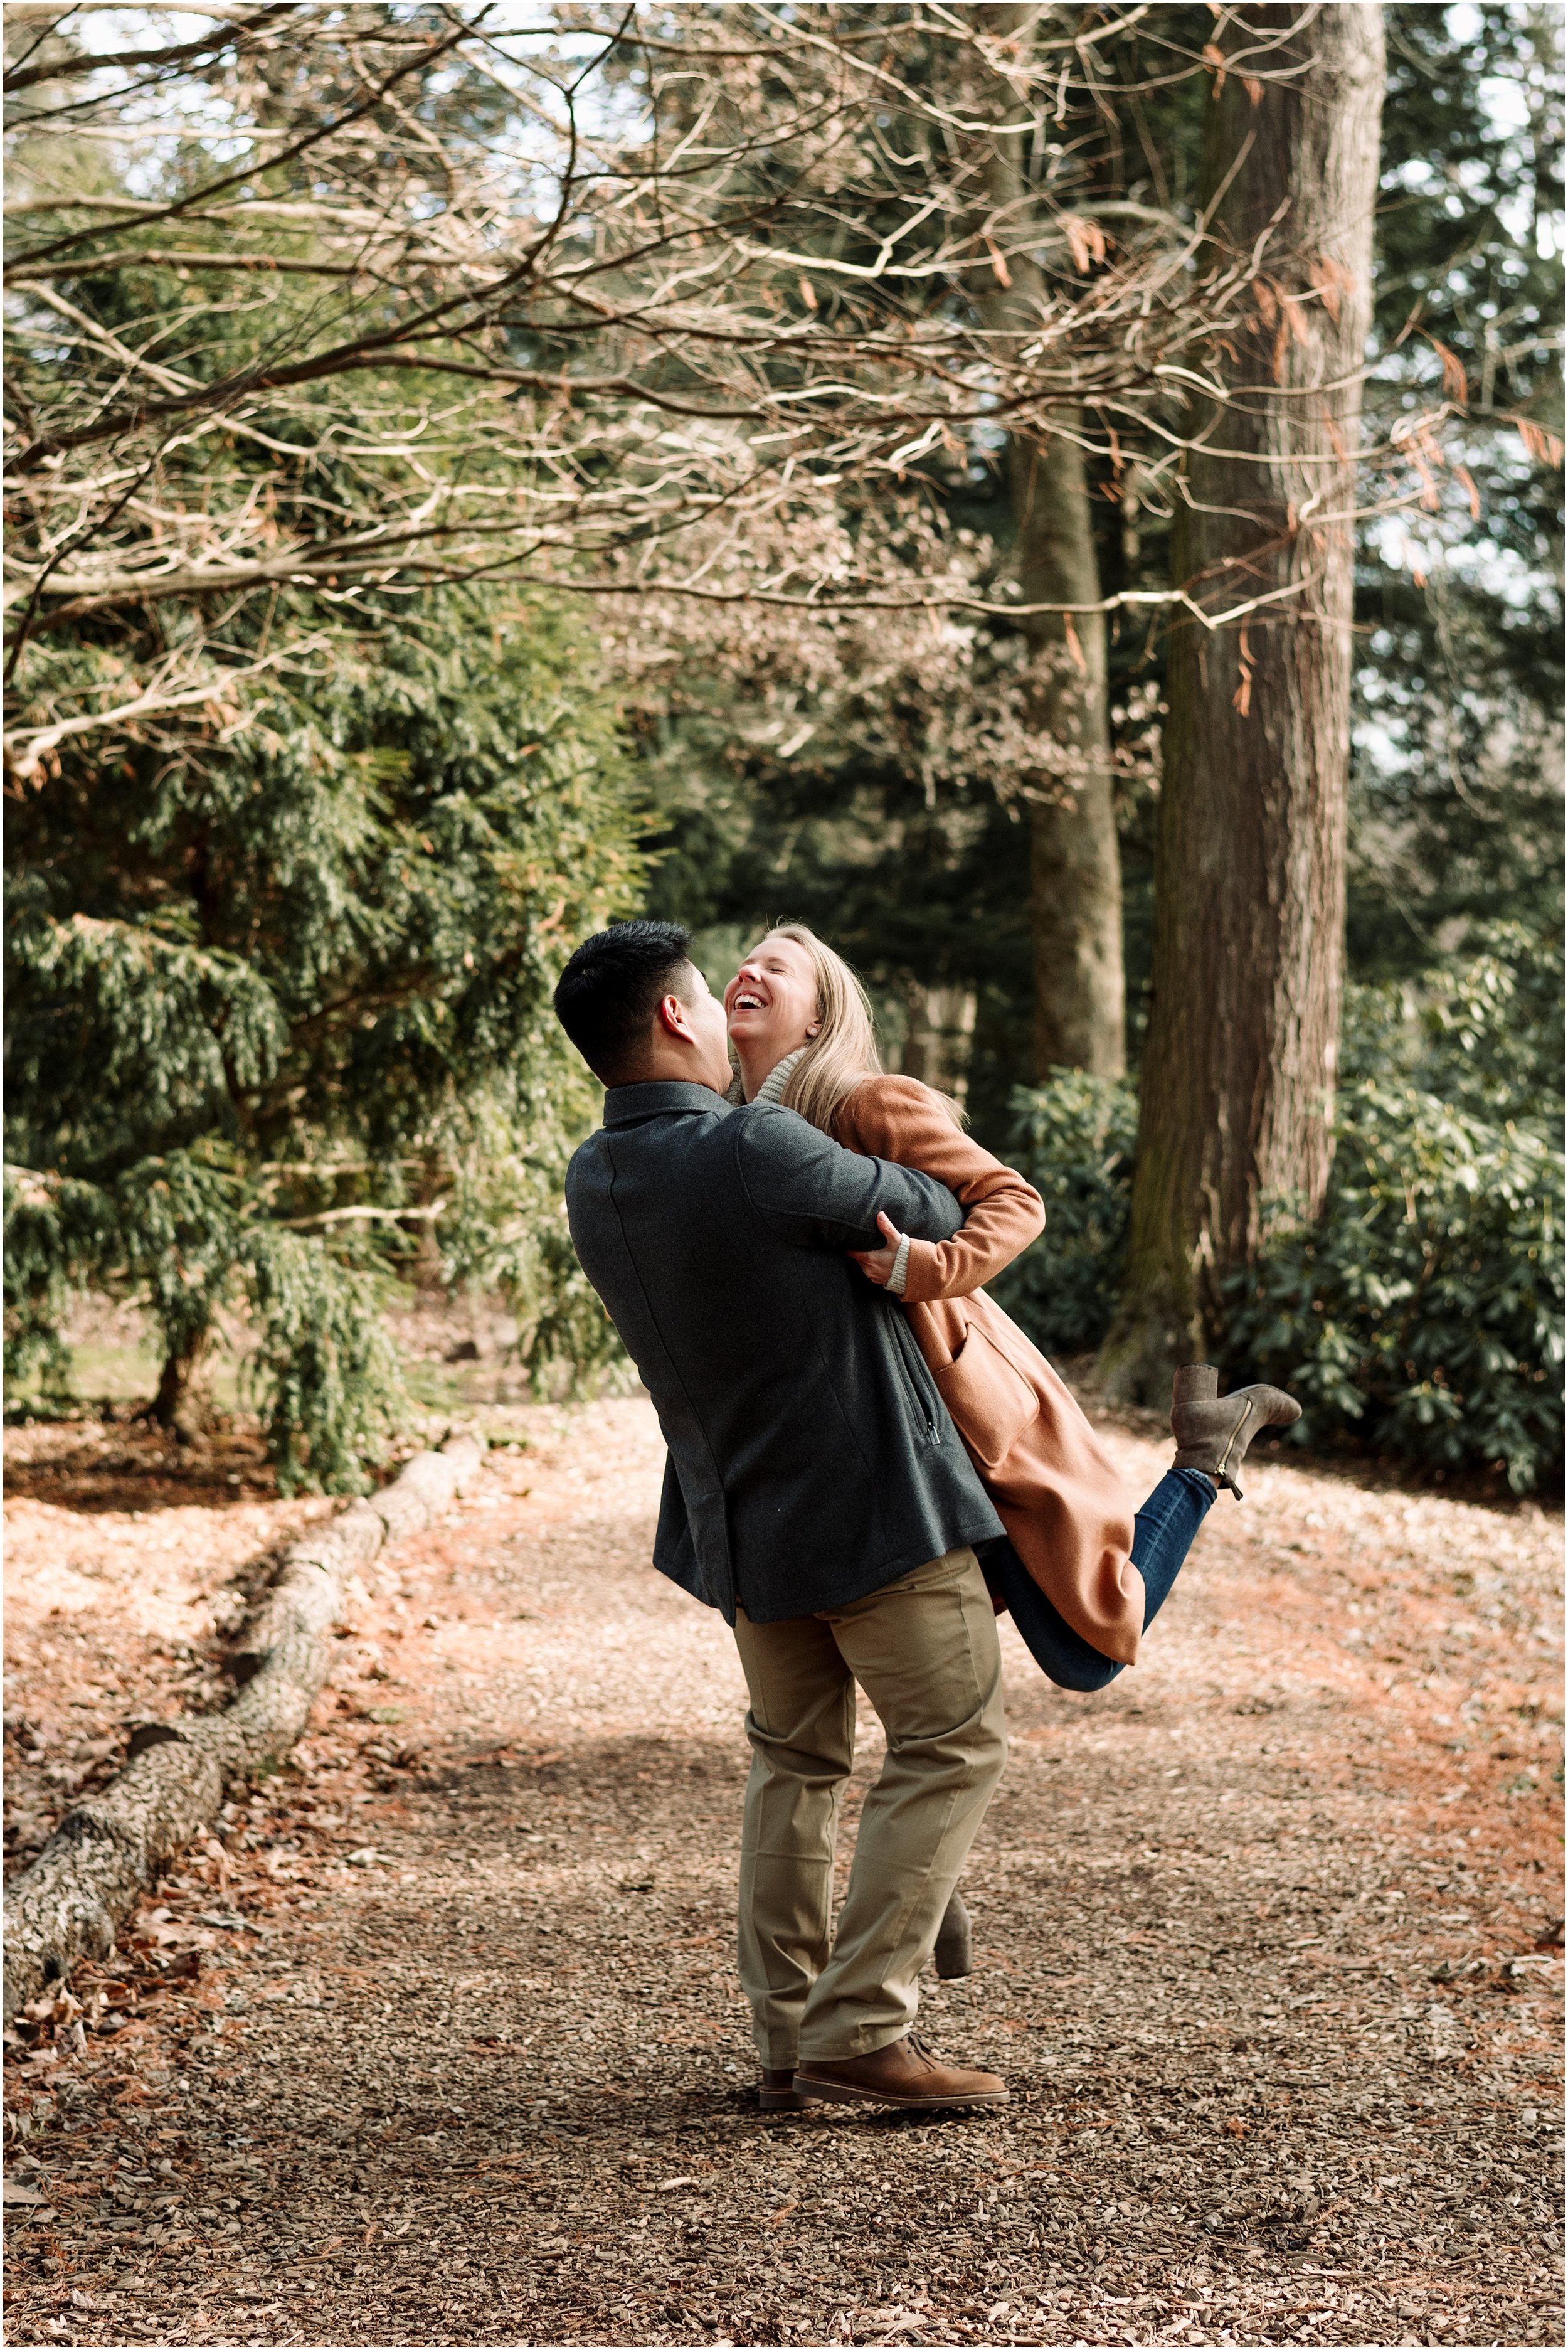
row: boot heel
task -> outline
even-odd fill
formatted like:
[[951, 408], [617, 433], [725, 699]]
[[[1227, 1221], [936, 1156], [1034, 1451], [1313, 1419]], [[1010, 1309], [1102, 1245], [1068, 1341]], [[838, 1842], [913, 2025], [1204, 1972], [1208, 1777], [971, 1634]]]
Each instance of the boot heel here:
[[1172, 1409], [1181, 1405], [1218, 1399], [1218, 1367], [1205, 1363], [1180, 1367], [1176, 1372], [1173, 1386]]

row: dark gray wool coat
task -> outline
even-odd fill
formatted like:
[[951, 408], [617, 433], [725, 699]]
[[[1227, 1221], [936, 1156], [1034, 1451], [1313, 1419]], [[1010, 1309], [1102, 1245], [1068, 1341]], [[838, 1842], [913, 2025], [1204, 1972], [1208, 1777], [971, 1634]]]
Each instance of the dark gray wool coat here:
[[776, 1621], [849, 1603], [952, 1548], [994, 1537], [1002, 1530], [896, 1302], [866, 1278], [845, 1252], [879, 1246], [878, 1211], [915, 1237], [939, 1241], [953, 1236], [963, 1218], [950, 1193], [930, 1177], [843, 1149], [792, 1111], [774, 1105], [733, 1107], [703, 1085], [655, 1081], [610, 1090], [601, 1127], [573, 1157], [566, 1196], [576, 1250], [652, 1397], [670, 1451], [654, 1554], [655, 1566], [733, 1623], [737, 1603], [754, 1622]]

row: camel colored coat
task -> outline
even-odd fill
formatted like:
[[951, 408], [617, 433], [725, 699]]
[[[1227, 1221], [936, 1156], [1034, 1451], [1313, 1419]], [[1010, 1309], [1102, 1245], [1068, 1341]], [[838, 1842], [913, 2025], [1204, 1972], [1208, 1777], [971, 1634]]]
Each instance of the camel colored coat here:
[[912, 1077], [883, 1076], [864, 1080], [836, 1114], [836, 1138], [847, 1148], [935, 1176], [967, 1211], [962, 1230], [949, 1243], [911, 1242], [903, 1303], [913, 1334], [1012, 1543], [1032, 1577], [1074, 1630], [1108, 1659], [1136, 1662], [1144, 1616], [1144, 1581], [1130, 1559], [1134, 1512], [1116, 1471], [1064, 1380], [981, 1288], [1037, 1237], [1044, 1223], [1044, 1203], [1030, 1184], [957, 1129], [932, 1091]]

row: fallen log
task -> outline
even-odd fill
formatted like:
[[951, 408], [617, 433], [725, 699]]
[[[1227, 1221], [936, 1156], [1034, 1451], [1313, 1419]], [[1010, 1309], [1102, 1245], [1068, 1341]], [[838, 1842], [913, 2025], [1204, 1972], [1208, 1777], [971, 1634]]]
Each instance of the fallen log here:
[[466, 1437], [413, 1457], [384, 1492], [355, 1503], [293, 1547], [231, 1660], [244, 1685], [226, 1710], [138, 1729], [124, 1769], [101, 1792], [72, 1807], [36, 1859], [5, 1891], [5, 2021], [83, 1957], [107, 1954], [119, 1926], [154, 1881], [159, 1866], [216, 1819], [226, 1786], [285, 1759], [301, 1735], [329, 1669], [328, 1636], [339, 1616], [349, 1577], [384, 1549], [431, 1524], [473, 1480], [484, 1456], [479, 1441]]

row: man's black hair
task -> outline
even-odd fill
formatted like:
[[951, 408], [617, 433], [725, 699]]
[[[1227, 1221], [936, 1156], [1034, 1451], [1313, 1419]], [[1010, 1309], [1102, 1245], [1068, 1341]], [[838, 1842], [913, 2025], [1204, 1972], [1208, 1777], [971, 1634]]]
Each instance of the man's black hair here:
[[657, 1005], [669, 993], [689, 1002], [693, 973], [690, 957], [690, 933], [677, 924], [637, 919], [616, 925], [587, 939], [576, 949], [562, 973], [554, 994], [554, 1010], [572, 1042], [597, 1076], [608, 1087], [638, 1081], [646, 1064]]

